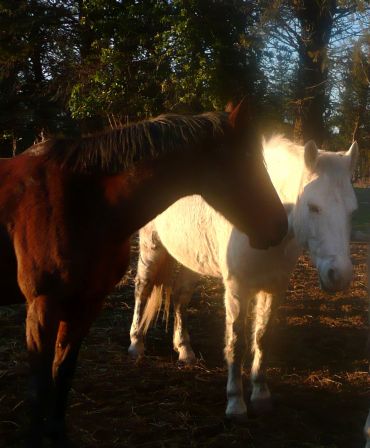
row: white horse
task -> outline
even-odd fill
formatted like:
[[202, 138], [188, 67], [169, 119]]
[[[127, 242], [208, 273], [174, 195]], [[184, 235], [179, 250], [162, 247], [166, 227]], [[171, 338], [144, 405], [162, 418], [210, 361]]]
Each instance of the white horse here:
[[[264, 372], [269, 325], [274, 310], [284, 296], [290, 275], [304, 246], [309, 250], [312, 261], [318, 269], [321, 287], [326, 290], [334, 292], [348, 287], [352, 277], [352, 267], [349, 248], [351, 214], [358, 207], [351, 181], [351, 177], [358, 155], [358, 146], [354, 142], [348, 151], [336, 153], [318, 150], [314, 142], [308, 142], [303, 148], [280, 136], [274, 136], [268, 142], [264, 142], [264, 155], [270, 177], [287, 211], [289, 219], [289, 233], [280, 245], [266, 250], [255, 250], [250, 247], [248, 237], [240, 232], [212, 208], [199, 196], [192, 196], [179, 200], [140, 231], [140, 253], [136, 282], [134, 315], [130, 333], [131, 341], [129, 353], [135, 357], [144, 353], [144, 334], [160, 306], [162, 293], [172, 287], [172, 297], [175, 315], [173, 344], [182, 362], [191, 362], [196, 358], [190, 345], [186, 322], [186, 309], [199, 273], [222, 278], [225, 289], [226, 325], [225, 348], [224, 352], [228, 367], [227, 398], [226, 415], [239, 418], [246, 415], [246, 405], [243, 397], [242, 380], [242, 367], [246, 349], [246, 318], [248, 305], [251, 298], [256, 297], [254, 323], [252, 334], [252, 348], [254, 355], [251, 372], [252, 389], [251, 402], [256, 412], [265, 410], [270, 404], [270, 393], [265, 380]], [[174, 258], [183, 265], [177, 277], [173, 282], [171, 266]], [[169, 306], [167, 293], [167, 312]]]

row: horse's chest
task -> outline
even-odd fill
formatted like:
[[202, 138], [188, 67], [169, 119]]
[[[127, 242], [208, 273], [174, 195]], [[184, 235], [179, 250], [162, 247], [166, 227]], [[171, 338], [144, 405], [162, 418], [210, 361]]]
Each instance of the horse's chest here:
[[268, 260], [267, 256], [264, 263], [258, 263], [256, 267], [258, 268], [258, 275], [255, 276], [256, 289], [273, 290], [277, 288], [284, 287], [286, 282], [287, 282], [294, 267], [296, 261], [291, 259], [284, 256], [279, 257], [275, 257], [272, 255]]
[[282, 245], [276, 248], [272, 248], [266, 251], [254, 250], [248, 247], [235, 256], [233, 261], [229, 256], [229, 270], [232, 274], [240, 279], [248, 288], [258, 290], [273, 290], [285, 288], [286, 284], [297, 261], [300, 250], [296, 244], [289, 244], [287, 245]]

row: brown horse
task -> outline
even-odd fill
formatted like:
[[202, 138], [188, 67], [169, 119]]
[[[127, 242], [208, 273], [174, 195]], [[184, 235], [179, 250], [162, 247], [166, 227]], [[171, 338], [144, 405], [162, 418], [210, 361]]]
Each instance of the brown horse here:
[[246, 123], [242, 106], [229, 113], [212, 113], [189, 117], [175, 116], [162, 116], [99, 135], [75, 140], [55, 140], [36, 145], [17, 157], [0, 161], [0, 257], [1, 304], [27, 301], [26, 331], [31, 371], [31, 430], [28, 439], [29, 446], [40, 447], [44, 436], [50, 437], [57, 446], [67, 446], [64, 421], [67, 398], [75, 368], [81, 342], [102, 306], [103, 300], [122, 276], [129, 263], [129, 236], [183, 195], [198, 193], [250, 237], [254, 247], [265, 248], [281, 241], [287, 229], [286, 213], [267, 175], [253, 123]]

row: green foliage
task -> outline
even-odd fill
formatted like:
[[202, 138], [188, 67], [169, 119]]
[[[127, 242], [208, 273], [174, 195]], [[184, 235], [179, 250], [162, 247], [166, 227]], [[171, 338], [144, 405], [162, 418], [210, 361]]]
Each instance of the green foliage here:
[[[302, 13], [303, 0], [291, 3], [285, 0], [210, 0], [0, 0], [0, 153], [9, 155], [15, 146], [19, 152], [43, 135], [86, 131], [164, 112], [196, 112], [215, 108], [222, 109], [229, 100], [238, 100], [245, 95], [254, 94], [263, 112], [264, 124], [291, 135], [296, 112], [296, 93], [301, 75], [299, 52], [302, 41], [302, 27], [296, 15]], [[337, 1], [333, 32], [334, 39], [342, 39], [347, 48], [347, 57], [334, 59], [332, 48], [324, 45], [319, 53], [311, 48], [306, 52], [312, 63], [323, 60], [322, 69], [329, 70], [329, 79], [340, 79], [330, 84], [342, 92], [332, 94], [328, 103], [330, 91], [327, 86], [320, 91], [325, 97], [325, 119], [331, 129], [340, 130], [340, 135], [347, 143], [364, 99], [364, 87], [353, 67], [364, 66], [364, 56], [352, 51], [349, 37], [359, 33], [359, 25], [349, 25], [347, 18], [356, 11], [356, 20], [366, 20], [368, 9], [366, 2], [358, 0]], [[361, 123], [361, 139], [366, 143], [367, 127]], [[363, 116], [368, 117], [368, 95]]]
[[102, 116], [111, 114], [119, 117], [130, 116], [142, 116], [152, 113], [156, 113], [160, 106], [160, 85], [159, 81], [163, 73], [161, 61], [156, 59], [155, 48], [156, 35], [163, 29], [163, 19], [166, 15], [167, 7], [166, 2], [152, 0], [144, 2], [128, 1], [123, 2], [109, 1], [84, 1], [80, 13], [81, 34], [87, 33], [89, 38], [82, 41], [81, 53], [82, 59], [76, 67], [78, 81], [72, 89], [69, 106], [73, 116], [77, 118], [83, 118], [98, 115]]
[[21, 0], [16, 2], [8, 0], [1, 0], [0, 5], [0, 74], [0, 146], [6, 148], [9, 139], [20, 150], [30, 145], [41, 132], [48, 130], [55, 133], [64, 127], [70, 126], [68, 114], [63, 105], [64, 98], [60, 91], [63, 85], [68, 65], [64, 62], [73, 53], [72, 46], [66, 38], [65, 29], [69, 29], [71, 17], [68, 2], [57, 1], [51, 2], [32, 0]]
[[211, 9], [208, 2], [193, 0], [153, 1], [144, 2], [126, 1], [122, 3], [112, 2], [86, 1], [83, 5], [82, 27], [88, 26], [91, 34], [90, 49], [85, 58], [80, 81], [74, 86], [69, 104], [73, 117], [80, 118], [106, 113], [120, 116], [129, 115], [143, 116], [165, 110], [201, 110], [224, 106], [232, 98], [253, 92], [262, 75], [258, 68], [258, 40], [249, 34], [255, 25], [256, 16], [251, 14], [249, 3], [241, 0], [213, 2]]

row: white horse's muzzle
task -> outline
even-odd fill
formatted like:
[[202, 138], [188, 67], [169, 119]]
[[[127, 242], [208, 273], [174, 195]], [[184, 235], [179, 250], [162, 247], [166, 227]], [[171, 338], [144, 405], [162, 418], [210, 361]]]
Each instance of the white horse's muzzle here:
[[317, 259], [317, 264], [320, 280], [320, 285], [323, 290], [329, 292], [335, 292], [343, 290], [349, 287], [351, 280], [352, 280], [353, 270], [352, 262], [348, 256], [334, 256]]

